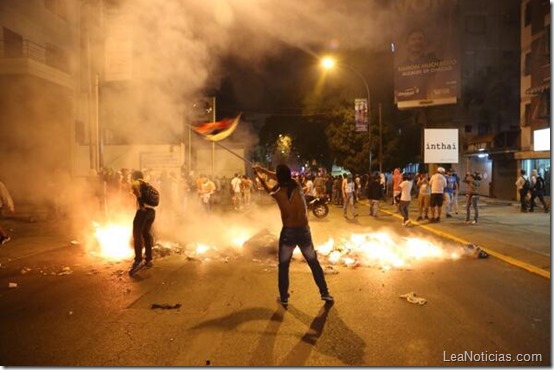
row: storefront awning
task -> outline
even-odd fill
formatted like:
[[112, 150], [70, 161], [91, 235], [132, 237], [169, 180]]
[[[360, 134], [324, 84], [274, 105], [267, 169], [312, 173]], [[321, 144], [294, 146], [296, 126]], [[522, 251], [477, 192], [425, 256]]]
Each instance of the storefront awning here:
[[526, 92], [527, 95], [539, 95], [546, 91], [546, 90], [550, 90], [550, 81], [548, 81], [536, 86], [532, 87], [527, 89]]

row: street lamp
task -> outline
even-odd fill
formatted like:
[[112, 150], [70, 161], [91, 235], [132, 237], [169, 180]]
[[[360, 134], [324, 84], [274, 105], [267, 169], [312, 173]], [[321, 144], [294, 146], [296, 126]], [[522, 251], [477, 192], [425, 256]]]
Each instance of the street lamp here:
[[351, 71], [360, 78], [364, 85], [366, 89], [368, 105], [368, 140], [369, 162], [369, 174], [371, 174], [372, 161], [371, 144], [371, 133], [370, 129], [371, 115], [371, 97], [369, 87], [367, 82], [363, 75], [359, 71], [355, 69], [351, 66], [341, 62], [337, 62], [333, 57], [327, 56], [322, 58], [320, 62], [323, 69], [330, 70], [336, 66], [343, 67]]

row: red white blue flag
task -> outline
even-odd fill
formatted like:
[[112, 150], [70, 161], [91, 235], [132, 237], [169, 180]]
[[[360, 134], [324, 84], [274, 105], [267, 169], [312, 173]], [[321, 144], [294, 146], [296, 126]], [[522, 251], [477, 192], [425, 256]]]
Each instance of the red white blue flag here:
[[208, 122], [197, 125], [191, 128], [196, 132], [205, 139], [211, 141], [219, 141], [224, 139], [231, 135], [236, 128], [240, 120], [241, 115], [240, 113], [237, 117], [233, 118], [225, 118], [220, 121], [214, 122]]

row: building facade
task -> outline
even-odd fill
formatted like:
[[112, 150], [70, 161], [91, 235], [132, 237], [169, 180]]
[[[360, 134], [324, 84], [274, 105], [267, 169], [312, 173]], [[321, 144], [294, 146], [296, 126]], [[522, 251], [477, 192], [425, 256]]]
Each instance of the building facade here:
[[51, 189], [44, 185], [49, 183], [60, 174], [70, 172], [75, 132], [75, 118], [77, 113], [78, 85], [78, 60], [76, 51], [78, 46], [78, 2], [59, 0], [32, 0], [26, 1], [6, 0], [0, 2], [0, 87], [0, 112], [0, 157], [0, 176], [10, 189], [14, 198], [37, 201], [47, 198]]
[[551, 91], [550, 86], [551, 82], [550, 37], [551, 17], [550, 4], [548, 0], [521, 0], [521, 76], [520, 123], [521, 135], [520, 150], [514, 155], [517, 161], [518, 169], [524, 169], [529, 175], [532, 169], [537, 169], [547, 183], [546, 190], [550, 196], [550, 184], [551, 180], [550, 167], [550, 153]]
[[423, 106], [405, 112], [403, 120], [410, 121], [405, 117], [411, 115], [413, 123], [424, 128], [454, 128], [459, 130], [459, 146], [460, 150], [458, 163], [443, 163], [431, 164], [431, 173], [437, 165], [455, 168], [462, 177], [467, 172], [479, 171], [483, 176], [480, 191], [482, 195], [504, 199], [515, 199], [513, 181], [517, 166], [514, 156], [520, 145], [519, 105], [520, 77], [520, 0], [459, 0], [457, 4], [453, 26], [457, 31], [452, 33], [458, 39], [451, 42], [459, 46], [459, 95], [454, 104], [424, 106], [427, 102], [419, 102]]

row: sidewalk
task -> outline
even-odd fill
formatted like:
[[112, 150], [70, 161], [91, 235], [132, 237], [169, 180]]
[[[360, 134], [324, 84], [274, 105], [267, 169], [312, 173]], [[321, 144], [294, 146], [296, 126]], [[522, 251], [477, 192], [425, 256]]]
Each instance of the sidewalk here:
[[[480, 197], [479, 208], [479, 224], [473, 225], [464, 223], [466, 202], [464, 196], [459, 197], [459, 214], [452, 214], [453, 218], [447, 218], [443, 207], [440, 223], [430, 223], [426, 221], [417, 222], [415, 221], [419, 215], [416, 198], [411, 201], [409, 212], [409, 217], [412, 222], [413, 227], [420, 227], [439, 236], [465, 244], [477, 244], [490, 255], [506, 262], [550, 279], [551, 259], [551, 220], [550, 213], [544, 213], [543, 208], [536, 208], [534, 213], [521, 213], [517, 202], [500, 200], [484, 197]], [[396, 210], [396, 206], [390, 205], [391, 199], [380, 203], [380, 211], [391, 215], [401, 220], [401, 215]]]

